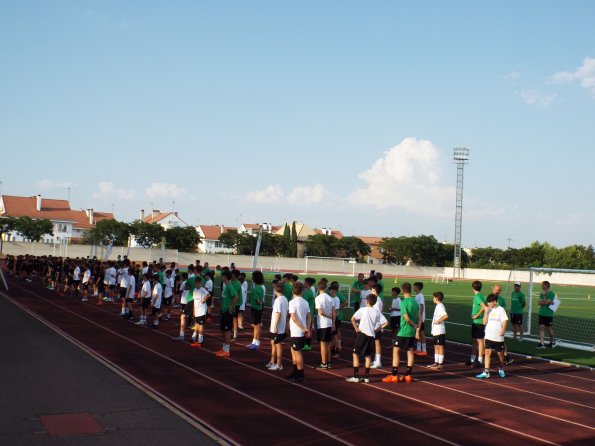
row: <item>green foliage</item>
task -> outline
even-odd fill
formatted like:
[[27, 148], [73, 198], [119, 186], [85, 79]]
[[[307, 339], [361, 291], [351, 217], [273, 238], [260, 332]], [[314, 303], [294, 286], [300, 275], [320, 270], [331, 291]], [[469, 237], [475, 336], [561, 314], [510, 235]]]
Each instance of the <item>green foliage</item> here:
[[24, 217], [20, 217], [14, 220], [14, 229], [24, 238], [32, 242], [39, 242], [45, 234], [53, 235], [53, 225], [51, 221], [47, 219], [34, 220], [26, 216]]
[[340, 257], [351, 257], [357, 260], [362, 260], [363, 257], [368, 255], [372, 252], [370, 246], [363, 242], [360, 238], [349, 236], [348, 237], [344, 237], [337, 242], [337, 248], [341, 253]]
[[166, 247], [170, 249], [176, 249], [182, 252], [197, 252], [198, 245], [200, 241], [199, 235], [195, 228], [189, 226], [187, 227], [174, 227], [165, 231], [165, 235]]
[[297, 222], [293, 221], [291, 230], [290, 251], [290, 257], [297, 257], [297, 246], [298, 242], [297, 241], [297, 236], [296, 223]]
[[131, 232], [131, 227], [129, 224], [112, 219], [98, 221], [93, 228], [86, 232], [83, 238], [83, 243], [100, 245], [105, 245], [109, 244], [110, 240], [114, 240], [114, 246], [127, 246], [129, 237]]
[[161, 226], [155, 223], [150, 224], [136, 219], [130, 226], [130, 232], [135, 238], [138, 244], [143, 247], [146, 248], [152, 247], [158, 245], [162, 240], [165, 234], [165, 229]]
[[379, 246], [383, 254], [384, 261], [388, 263], [405, 264], [408, 260], [412, 260], [415, 264], [429, 266], [443, 266], [446, 261], [442, 244], [437, 241], [433, 236], [420, 235], [420, 236], [407, 237], [403, 236], [395, 238], [384, 238], [381, 242]]
[[291, 257], [292, 248], [291, 241], [291, 230], [288, 224], [286, 222], [284, 229], [283, 237], [284, 241], [284, 245], [286, 249], [283, 255], [287, 257]]
[[335, 256], [338, 249], [339, 243], [338, 239], [334, 235], [318, 234], [308, 236], [308, 239], [305, 243], [306, 251], [306, 255], [310, 256], [333, 257]]
[[2, 247], [3, 241], [2, 243], [3, 237], [2, 239], [3, 234], [8, 233], [14, 230], [16, 225], [16, 221], [14, 218], [10, 217], [1, 217], [0, 220], [0, 255], [2, 252]]

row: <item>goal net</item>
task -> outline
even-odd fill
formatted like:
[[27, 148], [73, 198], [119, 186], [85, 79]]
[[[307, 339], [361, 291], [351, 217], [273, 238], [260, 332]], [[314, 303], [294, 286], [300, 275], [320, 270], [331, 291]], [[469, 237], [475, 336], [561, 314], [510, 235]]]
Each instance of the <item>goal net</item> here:
[[581, 270], [546, 268], [528, 268], [530, 269], [511, 270], [505, 291], [507, 310], [510, 311], [511, 296], [515, 282], [521, 282], [521, 291], [526, 295], [526, 304], [523, 315], [523, 323], [524, 339], [535, 341], [539, 341], [539, 308], [538, 301], [542, 289], [541, 285], [544, 280], [550, 282], [551, 288], [560, 301], [560, 306], [554, 314], [553, 330], [559, 345], [571, 348], [595, 352], [595, 270]]
[[355, 271], [356, 263], [355, 259], [351, 258], [324, 257], [316, 256], [306, 256], [304, 264], [304, 274], [325, 274], [344, 275], [355, 276]]

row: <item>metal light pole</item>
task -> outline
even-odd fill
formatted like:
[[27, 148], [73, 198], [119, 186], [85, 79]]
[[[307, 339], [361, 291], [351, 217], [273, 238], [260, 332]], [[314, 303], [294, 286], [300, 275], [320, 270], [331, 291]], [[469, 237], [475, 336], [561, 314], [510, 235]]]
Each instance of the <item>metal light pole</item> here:
[[462, 216], [463, 194], [463, 183], [464, 165], [468, 163], [469, 157], [469, 149], [462, 147], [455, 147], [453, 153], [453, 160], [457, 167], [456, 207], [455, 222], [454, 258], [453, 263], [453, 278], [461, 278], [461, 268], [462, 260], [461, 251], [462, 229]]

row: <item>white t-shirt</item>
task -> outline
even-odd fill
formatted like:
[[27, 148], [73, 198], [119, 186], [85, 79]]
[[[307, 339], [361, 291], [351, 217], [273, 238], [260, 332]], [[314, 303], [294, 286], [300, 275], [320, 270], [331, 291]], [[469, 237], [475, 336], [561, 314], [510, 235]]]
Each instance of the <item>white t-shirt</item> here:
[[207, 279], [205, 283], [204, 287], [211, 295], [213, 291], [213, 282], [211, 279]]
[[[193, 292], [194, 312], [195, 317], [200, 317], [206, 315], [207, 311], [207, 307], [206, 298], [210, 293], [203, 287], [200, 288], [195, 288]], [[205, 300], [205, 302], [202, 301]]]
[[179, 291], [181, 292], [180, 303], [181, 305], [185, 305], [187, 302], [187, 297], [189, 293], [189, 290], [185, 289], [186, 283], [186, 281], [181, 281], [179, 285]]
[[364, 307], [366, 304], [366, 300], [367, 296], [371, 294], [371, 290], [367, 290], [365, 289], [361, 291], [360, 296], [360, 303], [361, 307]]
[[248, 288], [248, 284], [247, 281], [245, 281], [241, 283], [241, 299], [240, 310], [245, 310], [247, 299]]
[[122, 268], [119, 270], [120, 282], [120, 287], [123, 288], [128, 288], [129, 286], [129, 269], [127, 268]]
[[[286, 332], [286, 323], [288, 312], [288, 308], [289, 304], [285, 296], [281, 295], [276, 297], [273, 303], [272, 313], [271, 318], [271, 324], [270, 329], [271, 333], [275, 333], [282, 334]], [[275, 313], [280, 313], [279, 321], [275, 328], [274, 324]]]
[[80, 267], [77, 266], [74, 270], [73, 273], [73, 280], [76, 281], [80, 280]]
[[151, 298], [151, 285], [150, 281], [145, 281], [142, 286], [141, 291], [141, 297], [144, 298]]
[[129, 275], [129, 292], [127, 297], [130, 298], [134, 298], [135, 295], [136, 281], [135, 277], [131, 275], [130, 277]]
[[116, 269], [112, 267], [111, 267], [106, 270], [107, 285], [115, 285], [116, 283]]
[[164, 292], [164, 297], [167, 298], [171, 297], [173, 295], [174, 277], [169, 276], [171, 277], [169, 278], [165, 277], [164, 280], [165, 289]]
[[434, 337], [435, 336], [441, 335], [446, 333], [444, 320], [438, 324], [434, 323], [447, 314], [445, 308], [444, 304], [438, 303], [435, 308], [432, 320], [431, 333]]
[[415, 298], [420, 308], [421, 310], [422, 308], [422, 313], [421, 318], [422, 316], [422, 322], [425, 322], [426, 317], [425, 308], [426, 308], [425, 303], [425, 298], [423, 294], [421, 292], [417, 294]]
[[338, 296], [334, 296], [333, 298], [332, 296], [333, 305], [333, 309], [337, 311], [339, 311], [341, 303], [340, 304], [340, 300]]
[[92, 272], [90, 269], [86, 269], [83, 276], [83, 284], [85, 284], [89, 282], [92, 276]]
[[359, 328], [365, 335], [370, 337], [374, 337], [376, 329], [380, 327], [387, 322], [385, 317], [378, 309], [374, 307], [367, 307], [361, 307], [355, 312], [353, 316], [355, 320], [359, 321]]
[[159, 308], [161, 307], [162, 291], [162, 287], [158, 280], [153, 288], [152, 295], [152, 307]]
[[377, 300], [374, 306], [374, 308], [378, 309], [382, 314], [383, 311], [383, 302], [382, 298], [378, 297], [377, 296]]
[[390, 316], [392, 317], [397, 316], [401, 316], [400, 306], [401, 304], [401, 298], [399, 297], [397, 297], [392, 300], [391, 308], [396, 308], [399, 310], [391, 310], [390, 312]]
[[504, 336], [500, 336], [501, 331], [503, 323], [509, 319], [504, 308], [498, 306], [498, 307], [491, 309], [487, 309], [488, 313], [488, 320], [485, 329], [485, 339], [490, 340], [494, 342], [504, 342]]
[[307, 301], [300, 296], [296, 296], [294, 295], [292, 299], [289, 303], [290, 325], [290, 337], [303, 337], [304, 333], [298, 326], [291, 318], [291, 314], [295, 314], [302, 326], [307, 327], [307, 316], [310, 311], [309, 306]]
[[[332, 315], [333, 307], [333, 300], [329, 295], [325, 293], [320, 293], [315, 299], [315, 306], [316, 310], [321, 309], [324, 313], [328, 315]], [[318, 315], [318, 328], [327, 328], [332, 327], [333, 322], [332, 319], [317, 313]]]

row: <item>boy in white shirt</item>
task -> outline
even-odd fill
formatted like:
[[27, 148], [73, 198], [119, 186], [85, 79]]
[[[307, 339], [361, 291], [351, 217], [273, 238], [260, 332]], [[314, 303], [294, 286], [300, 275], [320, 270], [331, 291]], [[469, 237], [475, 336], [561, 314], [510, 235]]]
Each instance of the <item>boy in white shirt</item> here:
[[396, 338], [397, 333], [400, 327], [401, 313], [400, 309], [401, 299], [399, 296], [402, 290], [398, 287], [393, 287], [391, 291], [392, 295], [392, 303], [390, 309], [390, 324], [392, 333], [394, 338]]
[[[383, 334], [383, 330], [375, 332], [375, 353], [374, 360], [371, 365], [371, 367], [376, 369], [382, 367], [381, 360], [381, 354], [382, 350], [381, 343]], [[376, 301], [373, 306], [382, 314], [383, 310], [383, 304], [382, 299], [379, 295], [382, 289], [381, 285], [375, 284], [371, 286], [371, 295], [376, 296]]]
[[[204, 325], [206, 321], [207, 307], [207, 303], [210, 296], [208, 291], [202, 286], [202, 278], [198, 275], [195, 280], [195, 286], [193, 292], [194, 314], [195, 322], [194, 331], [192, 337], [193, 342], [192, 347], [201, 347], [204, 341]], [[184, 327], [181, 323], [179, 336], [173, 339], [182, 341], [185, 339], [184, 332]]]
[[415, 298], [420, 308], [421, 316], [420, 336], [417, 342], [415, 355], [419, 356], [427, 356], [426, 343], [425, 328], [424, 324], [426, 315], [425, 310], [425, 298], [422, 292], [424, 286], [422, 282], [415, 282], [413, 285], [413, 289], [416, 294]]
[[433, 301], [436, 306], [435, 307], [432, 323], [431, 333], [433, 337], [434, 353], [435, 360], [433, 364], [428, 367], [432, 368], [436, 370], [441, 370], [444, 362], [445, 335], [446, 331], [444, 322], [449, 318], [443, 303], [444, 295], [441, 291], [433, 293]]
[[85, 271], [83, 275], [82, 284], [82, 288], [83, 294], [82, 301], [87, 301], [89, 287], [92, 283], [92, 271], [90, 266], [89, 265], [85, 265]]
[[480, 374], [476, 375], [476, 378], [485, 379], [490, 377], [491, 353], [494, 349], [497, 353], [499, 361], [499, 366], [498, 373], [500, 378], [505, 378], [504, 367], [504, 353], [505, 349], [504, 342], [504, 335], [508, 321], [508, 317], [504, 308], [498, 306], [496, 294], [490, 294], [486, 299], [487, 305], [487, 309], [484, 313], [483, 320], [485, 327], [485, 370]]
[[321, 364], [316, 368], [321, 370], [330, 369], [330, 343], [332, 339], [332, 331], [334, 327], [333, 302], [331, 297], [326, 293], [327, 283], [321, 280], [318, 284], [319, 294], [315, 299], [315, 309], [317, 310], [318, 316], [317, 338], [320, 344]]
[[151, 315], [154, 316], [153, 324], [151, 325], [151, 329], [158, 329], [159, 322], [161, 317], [161, 309], [163, 289], [159, 280], [158, 275], [154, 275], [153, 278], [154, 284], [151, 296]]
[[147, 317], [147, 310], [151, 303], [151, 285], [150, 276], [148, 273], [144, 273], [142, 279], [142, 286], [139, 295], [141, 302], [140, 315], [140, 319], [137, 323], [137, 325], [146, 325]]
[[283, 371], [282, 360], [282, 342], [287, 338], [286, 326], [288, 311], [288, 302], [286, 298], [283, 294], [283, 287], [281, 283], [277, 283], [274, 288], [275, 298], [272, 309], [270, 331], [273, 337], [271, 340], [271, 359], [266, 366], [269, 370], [276, 371]]
[[243, 331], [244, 327], [244, 315], [246, 308], [248, 289], [248, 283], [246, 280], [246, 274], [242, 272], [239, 276], [241, 296], [240, 307], [238, 313], [238, 329]]
[[289, 303], [288, 309], [290, 317], [291, 355], [292, 355], [293, 372], [287, 379], [292, 382], [300, 382], [304, 380], [304, 365], [302, 352], [305, 342], [305, 337], [309, 335], [309, 328], [311, 324], [311, 318], [310, 309], [307, 301], [303, 299], [302, 295], [304, 290], [304, 285], [300, 282], [295, 282], [292, 287], [293, 298]]
[[[347, 382], [359, 382], [370, 383], [369, 375], [371, 366], [371, 355], [375, 348], [375, 338], [377, 333], [382, 331], [388, 323], [383, 314], [374, 306], [378, 298], [375, 294], [371, 294], [366, 297], [366, 306], [357, 310], [352, 317], [351, 321], [357, 335], [354, 345], [353, 356], [353, 369], [354, 373], [352, 377], [346, 379]], [[365, 370], [365, 374], [362, 380], [359, 376], [360, 358], [364, 358]]]
[[162, 302], [165, 307], [165, 319], [170, 321], [171, 315], [171, 307], [173, 298], [174, 284], [175, 277], [172, 276], [172, 270], [167, 270], [165, 274], [163, 294], [163, 302]]

